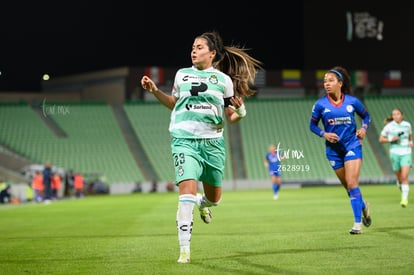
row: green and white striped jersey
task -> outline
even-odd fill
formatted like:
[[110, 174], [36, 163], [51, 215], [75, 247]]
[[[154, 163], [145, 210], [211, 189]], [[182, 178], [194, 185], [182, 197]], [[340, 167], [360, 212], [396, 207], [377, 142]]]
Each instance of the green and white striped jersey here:
[[399, 123], [392, 121], [385, 125], [381, 132], [381, 136], [389, 138], [400, 135], [397, 141], [390, 143], [389, 152], [395, 154], [400, 155], [411, 154], [411, 148], [409, 145], [409, 135], [412, 134], [411, 124], [407, 121], [403, 121]]
[[205, 70], [199, 70], [193, 67], [179, 69], [176, 73], [172, 93], [172, 95], [178, 99], [174, 108], [172, 111], [169, 129], [171, 136], [178, 138], [215, 138], [223, 136], [224, 122], [225, 118], [224, 113], [224, 98], [229, 98], [234, 95], [233, 84], [231, 78], [222, 72], [212, 67]]

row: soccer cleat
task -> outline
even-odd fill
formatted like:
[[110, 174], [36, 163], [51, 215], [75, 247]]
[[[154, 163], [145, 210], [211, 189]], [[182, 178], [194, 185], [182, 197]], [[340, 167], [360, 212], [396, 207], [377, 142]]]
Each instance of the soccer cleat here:
[[203, 221], [207, 224], [211, 223], [212, 216], [211, 211], [208, 207], [201, 207], [203, 208], [199, 208], [200, 212], [200, 216]]
[[362, 222], [364, 226], [368, 227], [370, 226], [372, 221], [370, 215], [369, 203], [366, 200], [365, 202], [365, 206], [366, 206], [364, 210], [363, 208], [363, 215]]
[[355, 222], [353, 227], [352, 228], [349, 232], [349, 233], [353, 235], [358, 234], [362, 234], [362, 232], [361, 223], [357, 223]]
[[356, 229], [352, 228], [349, 232], [351, 235], [360, 234], [362, 234], [362, 229]]
[[408, 200], [406, 199], [402, 199], [400, 204], [402, 204], [400, 205], [404, 208], [406, 208], [408, 204]]
[[190, 252], [188, 251], [183, 251], [180, 253], [179, 260], [178, 258], [177, 263], [189, 263], [190, 261]]
[[276, 200], [278, 199], [279, 195], [278, 194], [274, 194], [273, 199]]
[[208, 224], [211, 223], [212, 216], [211, 211], [208, 207], [202, 206], [204, 198], [203, 194], [197, 193], [197, 204], [200, 212], [200, 216], [204, 223]]

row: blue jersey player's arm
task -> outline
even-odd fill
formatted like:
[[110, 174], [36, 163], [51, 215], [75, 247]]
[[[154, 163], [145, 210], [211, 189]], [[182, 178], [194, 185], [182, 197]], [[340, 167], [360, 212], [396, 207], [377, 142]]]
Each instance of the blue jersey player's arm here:
[[325, 131], [321, 129], [318, 125], [322, 115], [323, 106], [319, 105], [320, 104], [315, 104], [312, 109], [312, 113], [310, 121], [310, 128], [311, 132], [321, 137], [324, 135]]
[[362, 128], [368, 129], [367, 128], [369, 127], [371, 120], [370, 114], [369, 113], [363, 104], [358, 100], [357, 99], [354, 106], [355, 108], [355, 110], [358, 115], [362, 120]]

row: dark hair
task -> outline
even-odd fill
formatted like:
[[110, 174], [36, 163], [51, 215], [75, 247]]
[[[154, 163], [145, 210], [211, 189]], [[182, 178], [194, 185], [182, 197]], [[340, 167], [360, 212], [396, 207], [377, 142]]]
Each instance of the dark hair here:
[[350, 76], [347, 70], [344, 68], [340, 66], [335, 66], [329, 70], [329, 72], [334, 73], [338, 80], [339, 82], [340, 80], [343, 84], [341, 88], [341, 92], [350, 94], [352, 93], [351, 86]]
[[214, 31], [210, 32], [205, 32], [196, 38], [204, 38], [207, 42], [210, 51], [216, 50], [216, 55], [213, 61], [213, 65], [218, 69], [228, 75], [229, 75], [233, 82], [234, 88], [236, 95], [243, 97], [247, 97], [255, 94], [256, 90], [253, 89], [257, 71], [262, 68], [262, 62], [250, 56], [247, 52], [248, 49], [237, 46], [224, 46], [222, 39], [218, 32]]

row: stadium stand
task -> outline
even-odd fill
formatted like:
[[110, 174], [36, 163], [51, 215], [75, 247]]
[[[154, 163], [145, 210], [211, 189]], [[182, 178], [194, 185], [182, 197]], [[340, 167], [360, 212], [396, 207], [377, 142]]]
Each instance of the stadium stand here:
[[[48, 160], [55, 165], [70, 170], [103, 175], [105, 184], [126, 184], [150, 181], [148, 170], [152, 170], [156, 181], [163, 182], [171, 182], [175, 179], [170, 152], [170, 139], [168, 129], [170, 111], [157, 102], [134, 101], [125, 103], [121, 106], [125, 113], [123, 120], [129, 120], [132, 131], [142, 152], [137, 153], [139, 159], [147, 161], [149, 168], [136, 161], [133, 150], [126, 138], [119, 115], [114, 107], [107, 103], [97, 102], [50, 102], [37, 106], [24, 103], [2, 103], [0, 107], [0, 121], [2, 128], [0, 135], [1, 146], [35, 163], [43, 163]], [[267, 183], [268, 176], [263, 164], [264, 155], [270, 143], [276, 144], [288, 159], [283, 161], [283, 180], [288, 183], [313, 184], [339, 183], [324, 157], [324, 142], [309, 131], [309, 123], [311, 108], [317, 97], [246, 98], [248, 114], [240, 124], [226, 125], [225, 134], [228, 156], [225, 171], [225, 180], [233, 186], [239, 182], [245, 181], [253, 184], [258, 181]], [[383, 124], [383, 119], [390, 114], [392, 108], [399, 107], [404, 111], [407, 120], [413, 122], [414, 96], [365, 96], [364, 101], [372, 115], [372, 126], [367, 139], [363, 140], [364, 160], [361, 175], [361, 182], [383, 182], [393, 177], [387, 156], [387, 146], [378, 143], [378, 136]], [[414, 175], [412, 170], [410, 176]]]
[[169, 181], [175, 179], [173, 165], [171, 156], [170, 141], [168, 130], [169, 120], [169, 110], [157, 102], [151, 102], [147, 103], [139, 102], [134, 103], [124, 103], [124, 109], [131, 123], [136, 135], [140, 141], [143, 149], [148, 157], [150, 163], [154, 169], [158, 177], [158, 180]]
[[[44, 163], [47, 159], [53, 164], [67, 169], [84, 173], [102, 173], [105, 182], [129, 182], [140, 181], [144, 179], [142, 173], [136, 165], [118, 126], [109, 105], [105, 103], [79, 103], [55, 104], [51, 103], [41, 108], [51, 108], [43, 114], [52, 118], [67, 135], [67, 137], [59, 137], [44, 123], [42, 118], [27, 104], [3, 104], [0, 109], [0, 122], [4, 129], [0, 134], [0, 142], [16, 152], [38, 163]], [[59, 113], [59, 108], [65, 109], [66, 113]]]

